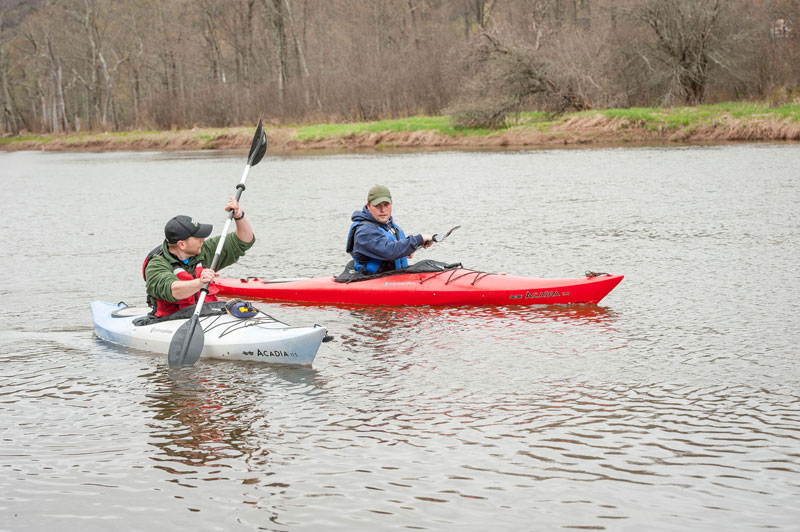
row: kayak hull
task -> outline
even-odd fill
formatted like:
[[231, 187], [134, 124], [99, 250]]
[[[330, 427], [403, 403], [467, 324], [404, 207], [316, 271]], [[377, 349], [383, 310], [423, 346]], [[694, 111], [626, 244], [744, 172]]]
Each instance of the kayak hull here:
[[327, 304], [378, 306], [479, 306], [571, 304], [576, 303], [597, 304], [624, 278], [620, 275], [601, 275], [593, 277], [555, 279], [533, 278], [476, 272], [472, 270], [457, 269], [431, 273], [407, 273], [348, 283], [337, 283], [332, 276], [295, 280], [271, 280], [220, 278], [215, 281], [220, 295], [264, 300]]
[[[322, 326], [304, 327], [293, 327], [277, 321], [262, 312], [246, 320], [225, 314], [201, 317], [199, 320], [204, 331], [204, 343], [200, 357], [227, 360], [251, 361], [278, 364], [311, 365], [327, 332]], [[95, 300], [90, 306], [97, 338], [119, 345], [167, 355], [174, 333], [188, 320], [170, 320], [142, 326], [134, 326], [133, 321], [149, 312], [148, 308], [133, 308]]]

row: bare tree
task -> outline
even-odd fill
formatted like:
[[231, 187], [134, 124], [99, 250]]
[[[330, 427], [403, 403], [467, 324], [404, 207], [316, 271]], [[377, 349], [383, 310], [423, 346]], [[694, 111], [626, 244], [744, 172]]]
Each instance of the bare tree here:
[[275, 60], [277, 71], [276, 79], [277, 83], [279, 100], [282, 109], [284, 107], [286, 96], [286, 89], [288, 78], [288, 53], [286, 41], [285, 19], [283, 9], [283, 0], [262, 0], [269, 21], [271, 25], [271, 35], [275, 50]]
[[[304, 99], [307, 110], [310, 106], [310, 79], [311, 77], [307, 63], [301, 39], [299, 39], [294, 20], [291, 7], [289, 0], [284, 0], [284, 4], [289, 25], [291, 31], [294, 44], [294, 48], [301, 71]], [[321, 102], [316, 97], [316, 108], [321, 111]]]
[[228, 2], [229, 16], [222, 14], [220, 22], [227, 38], [230, 42], [234, 52], [234, 71], [236, 75], [236, 79], [245, 83], [251, 80], [253, 64], [254, 39], [253, 34], [256, 9], [256, 0], [238, 0], [232, 3]]
[[693, 104], [703, 103], [708, 83], [710, 69], [715, 61], [714, 54], [716, 47], [720, 21], [727, 4], [721, 0], [650, 0], [636, 11], [636, 16], [651, 28], [656, 38], [656, 42], [653, 48], [657, 58], [670, 66], [675, 86], [683, 92], [686, 103]]
[[213, 0], [203, 0], [199, 3], [202, 15], [202, 32], [206, 45], [205, 49], [209, 65], [209, 75], [211, 80], [218, 81], [224, 81], [225, 76], [223, 67], [222, 54], [216, 24], [220, 17], [220, 10], [224, 7], [219, 5]]
[[[53, 42], [59, 29], [52, 14], [58, 8], [48, 1], [41, 9], [27, 18], [25, 26], [21, 30], [24, 36], [24, 43], [20, 47], [28, 58], [34, 74], [31, 84], [39, 102], [39, 122], [43, 130], [56, 133], [68, 130], [70, 126], [66, 113], [62, 52]], [[38, 115], [36, 108], [32, 108], [34, 116]]]
[[57, 133], [68, 131], [70, 127], [66, 112], [66, 106], [64, 98], [64, 90], [63, 71], [61, 58], [55, 53], [51, 36], [45, 35], [46, 56], [49, 61], [50, 65], [51, 96], [52, 100], [52, 131]]
[[8, 44], [10, 39], [6, 37], [4, 21], [6, 12], [6, 8], [0, 9], [0, 96], [2, 104], [2, 112], [3, 132], [14, 134], [19, 134], [18, 116], [19, 115], [13, 93], [10, 89], [10, 84], [9, 79], [12, 75], [12, 69], [10, 56], [8, 50]]
[[476, 74], [459, 101], [448, 110], [455, 116], [457, 124], [466, 127], [480, 127], [495, 128], [505, 123], [507, 115], [522, 110], [530, 98], [537, 97], [553, 112], [560, 113], [568, 109], [582, 110], [590, 107], [589, 103], [564, 77], [557, 74], [553, 65], [532, 50], [504, 43], [496, 36], [485, 32], [480, 34], [465, 64], [465, 68], [474, 69]]

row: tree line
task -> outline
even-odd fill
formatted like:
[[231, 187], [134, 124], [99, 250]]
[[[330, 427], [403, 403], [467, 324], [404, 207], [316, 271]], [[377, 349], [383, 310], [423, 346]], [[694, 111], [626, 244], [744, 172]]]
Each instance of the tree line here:
[[494, 127], [527, 110], [562, 111], [598, 108], [710, 103], [723, 100], [758, 99], [780, 104], [800, 99], [800, 0], [12, 0], [0, 0], [0, 99], [3, 133], [130, 130], [233, 126], [251, 123], [261, 116], [276, 123], [297, 122], [362, 121], [420, 115], [450, 114], [459, 126]]

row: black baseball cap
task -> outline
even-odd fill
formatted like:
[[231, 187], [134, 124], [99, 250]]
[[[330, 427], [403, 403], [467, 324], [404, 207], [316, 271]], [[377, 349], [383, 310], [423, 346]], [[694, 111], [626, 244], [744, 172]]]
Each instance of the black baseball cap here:
[[165, 236], [168, 243], [174, 244], [181, 240], [185, 240], [191, 237], [204, 238], [208, 237], [211, 233], [213, 228], [212, 224], [200, 224], [191, 217], [184, 215], [178, 215], [169, 220], [165, 227]]

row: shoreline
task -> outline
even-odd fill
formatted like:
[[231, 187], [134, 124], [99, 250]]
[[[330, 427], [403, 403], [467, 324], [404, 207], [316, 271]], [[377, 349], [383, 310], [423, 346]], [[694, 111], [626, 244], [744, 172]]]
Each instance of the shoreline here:
[[[668, 146], [746, 142], [800, 142], [800, 121], [790, 117], [759, 115], [736, 117], [729, 113], [720, 113], [710, 119], [694, 120], [678, 125], [647, 119], [631, 119], [625, 116], [610, 116], [599, 111], [572, 114], [555, 120], [513, 126], [494, 132], [485, 132], [401, 128], [379, 130], [386, 123], [348, 124], [337, 126], [338, 130], [320, 135], [305, 132], [309, 127], [265, 126], [270, 153], [321, 153], [359, 151], [451, 149], [541, 149], [563, 147], [583, 147]], [[138, 131], [111, 133], [76, 133], [3, 137], [0, 142], [0, 151], [149, 151], [232, 150], [248, 150], [252, 139], [252, 127], [229, 128], [198, 128], [168, 131]]]

